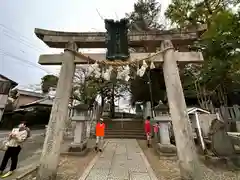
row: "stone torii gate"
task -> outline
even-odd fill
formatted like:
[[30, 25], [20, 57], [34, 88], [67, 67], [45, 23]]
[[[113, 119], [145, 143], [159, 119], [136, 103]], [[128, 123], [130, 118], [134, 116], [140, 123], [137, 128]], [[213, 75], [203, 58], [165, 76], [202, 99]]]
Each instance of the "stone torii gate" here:
[[[151, 34], [143, 33], [138, 34], [132, 33], [129, 34], [130, 44], [131, 47], [147, 47], [148, 52], [154, 52], [158, 46], [162, 49], [167, 49], [163, 54], [159, 54], [152, 59], [154, 63], [162, 64], [167, 94], [176, 142], [180, 169], [182, 178], [189, 179], [200, 180], [200, 179], [196, 149], [193, 141], [192, 132], [188, 115], [184, 96], [178, 69], [178, 64], [187, 63], [201, 63], [203, 60], [202, 53], [198, 52], [179, 52], [174, 50], [173, 48], [180, 50], [187, 50], [186, 46], [192, 41], [198, 38], [198, 32], [173, 33], [168, 31]], [[57, 48], [65, 48], [64, 53], [60, 54], [41, 55], [39, 59], [39, 64], [44, 65], [61, 65], [61, 70], [56, 92], [56, 96], [53, 104], [48, 128], [40, 161], [40, 166], [37, 175], [37, 180], [52, 180], [56, 179], [57, 169], [59, 161], [61, 143], [63, 139], [63, 135], [68, 117], [68, 108], [69, 98], [71, 94], [73, 78], [76, 64], [88, 64], [87, 60], [74, 55], [73, 51], [77, 51], [80, 48], [105, 48], [105, 33], [79, 33], [61, 32], [36, 29], [35, 34], [50, 47]], [[130, 59], [141, 59], [149, 56], [149, 53], [132, 53]], [[105, 60], [105, 54], [84, 54], [92, 59]]]

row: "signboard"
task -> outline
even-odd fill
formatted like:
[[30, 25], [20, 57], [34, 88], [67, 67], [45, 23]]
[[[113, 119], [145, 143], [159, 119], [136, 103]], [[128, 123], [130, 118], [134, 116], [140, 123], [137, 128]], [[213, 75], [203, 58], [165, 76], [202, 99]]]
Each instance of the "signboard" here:
[[129, 58], [130, 54], [129, 55], [128, 38], [127, 34], [128, 32], [128, 20], [126, 19], [122, 19], [119, 21], [115, 21], [111, 19], [109, 20], [106, 19], [105, 22], [105, 29], [107, 30], [106, 37], [106, 46], [107, 48], [106, 59], [113, 61], [116, 59], [125, 60]]

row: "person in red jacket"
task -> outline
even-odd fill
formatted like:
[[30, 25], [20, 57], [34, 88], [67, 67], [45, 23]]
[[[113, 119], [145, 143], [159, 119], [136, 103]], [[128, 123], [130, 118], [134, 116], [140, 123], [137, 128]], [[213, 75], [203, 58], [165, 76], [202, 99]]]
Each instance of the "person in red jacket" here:
[[96, 125], [96, 143], [95, 150], [98, 151], [102, 152], [104, 138], [105, 132], [105, 123], [104, 123], [102, 118], [100, 118], [100, 120]]
[[150, 117], [149, 115], [145, 121], [145, 132], [147, 139], [147, 146], [150, 147], [151, 135], [151, 126], [150, 121]]

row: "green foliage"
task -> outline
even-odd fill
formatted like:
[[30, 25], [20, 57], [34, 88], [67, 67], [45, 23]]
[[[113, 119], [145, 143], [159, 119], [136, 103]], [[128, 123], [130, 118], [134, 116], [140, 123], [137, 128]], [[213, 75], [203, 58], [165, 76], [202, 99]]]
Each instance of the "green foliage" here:
[[[159, 17], [161, 10], [161, 4], [155, 0], [139, 0], [134, 4], [134, 8], [133, 12], [126, 14], [126, 17], [129, 19], [130, 23], [130, 31], [142, 32], [157, 31], [158, 31], [164, 28], [164, 27], [159, 21]], [[149, 80], [148, 73], [147, 73], [142, 77], [137, 77], [131, 81], [130, 89], [132, 105], [133, 105], [137, 102], [144, 102], [153, 100], [153, 103], [158, 103], [160, 99], [161, 100], [164, 100], [165, 94], [165, 87], [163, 78], [162, 74], [162, 70], [151, 70], [150, 74], [151, 88], [149, 86]], [[150, 92], [150, 88], [152, 92], [151, 94]]]
[[182, 29], [187, 29], [202, 24], [206, 24], [211, 25], [212, 21], [212, 17], [216, 15], [217, 13], [231, 8], [239, 3], [239, 0], [172, 0], [172, 2], [169, 6], [165, 14], [166, 17], [171, 20], [172, 24], [173, 24]]
[[159, 23], [159, 14], [161, 10], [161, 5], [155, 0], [139, 0], [135, 3], [134, 4], [134, 8], [133, 12], [129, 13], [126, 14], [126, 18], [129, 19], [130, 23], [130, 31], [143, 31], [158, 30], [163, 28], [163, 25]]
[[58, 87], [57, 86], [58, 81], [58, 77], [54, 75], [44, 75], [46, 76], [42, 77], [41, 82], [41, 86], [43, 93], [48, 93], [51, 87], [54, 88]]
[[[225, 96], [227, 97], [222, 99], [228, 99], [229, 94], [235, 91], [239, 91], [240, 79], [239, 53], [240, 31], [240, 18], [239, 13], [233, 11], [231, 7], [239, 5], [239, 0], [215, 0], [173, 0], [171, 4], [164, 15], [171, 20], [172, 24], [182, 29], [190, 29], [202, 24], [208, 24], [208, 29], [201, 37], [191, 48], [194, 50], [200, 50], [203, 52], [205, 61], [202, 67], [198, 67], [194, 69], [192, 64], [191, 68], [185, 69], [184, 80], [184, 87], [191, 87], [189, 91], [193, 92], [194, 82], [198, 82], [203, 90], [214, 99], [218, 99], [218, 101], [225, 101], [218, 98]], [[191, 77], [187, 83], [186, 78], [186, 74], [195, 74]], [[198, 93], [195, 88], [195, 94]]]
[[[204, 35], [201, 42], [199, 43], [201, 47], [208, 47], [204, 49], [204, 53], [207, 58], [202, 74], [202, 79], [204, 83], [215, 86], [221, 83], [228, 83], [228, 85], [235, 83], [239, 84], [240, 54], [239, 50], [240, 34], [240, 18], [239, 14], [234, 14], [228, 11], [223, 11], [212, 18], [212, 23], [208, 30]], [[213, 78], [209, 79], [209, 77], [210, 76]]]
[[[164, 101], [165, 99], [165, 85], [162, 70], [158, 69], [154, 69], [149, 72], [149, 70], [147, 70], [143, 77], [139, 77], [137, 76], [135, 80], [132, 81], [131, 86], [131, 93], [132, 95], [131, 100], [133, 105], [137, 102], [146, 103], [144, 102], [150, 101], [152, 100], [154, 104], [158, 104], [160, 99], [161, 100]], [[149, 85], [149, 81], [150, 79], [150, 83]], [[150, 88], [151, 85], [151, 90]]]
[[98, 95], [101, 95], [103, 100], [107, 102], [111, 100], [112, 96], [113, 84], [114, 86], [114, 98], [118, 98], [124, 96], [126, 92], [130, 91], [129, 90], [129, 84], [126, 82], [119, 80], [117, 80], [115, 75], [116, 74], [112, 73], [112, 77], [110, 81], [107, 81], [102, 78], [98, 78], [98, 79], [91, 75], [89, 76], [86, 75], [86, 69], [82, 68], [80, 68], [80, 69], [76, 71], [74, 83], [74, 89], [73, 98], [83, 103], [90, 105], [93, 103]]

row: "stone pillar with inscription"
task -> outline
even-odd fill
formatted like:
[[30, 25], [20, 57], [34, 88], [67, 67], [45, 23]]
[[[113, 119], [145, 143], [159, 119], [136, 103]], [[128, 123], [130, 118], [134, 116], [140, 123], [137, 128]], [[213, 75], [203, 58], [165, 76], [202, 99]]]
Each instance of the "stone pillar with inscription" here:
[[162, 42], [161, 46], [162, 50], [167, 49], [163, 55], [163, 70], [165, 83], [166, 87], [168, 102], [170, 110], [171, 119], [172, 119], [174, 133], [176, 142], [177, 152], [179, 160], [179, 165], [182, 179], [190, 180], [200, 180], [202, 179], [198, 160], [197, 156], [196, 149], [193, 139], [192, 131], [188, 115], [184, 96], [180, 78], [179, 73], [178, 66], [175, 58], [176, 58], [171, 40], [166, 40]]
[[[63, 55], [63, 60], [60, 72], [59, 80], [57, 85], [56, 96], [53, 103], [51, 114], [44, 143], [42, 153], [40, 160], [40, 165], [38, 170], [36, 180], [55, 180], [57, 176], [57, 170], [60, 158], [61, 143], [62, 143], [64, 132], [66, 128], [66, 121], [68, 118], [68, 110], [69, 100], [72, 90], [72, 86], [73, 78], [75, 70], [75, 63], [74, 61], [75, 57], [72, 52], [66, 50]], [[73, 42], [68, 44], [67, 48], [73, 50], [77, 50], [77, 45]]]

